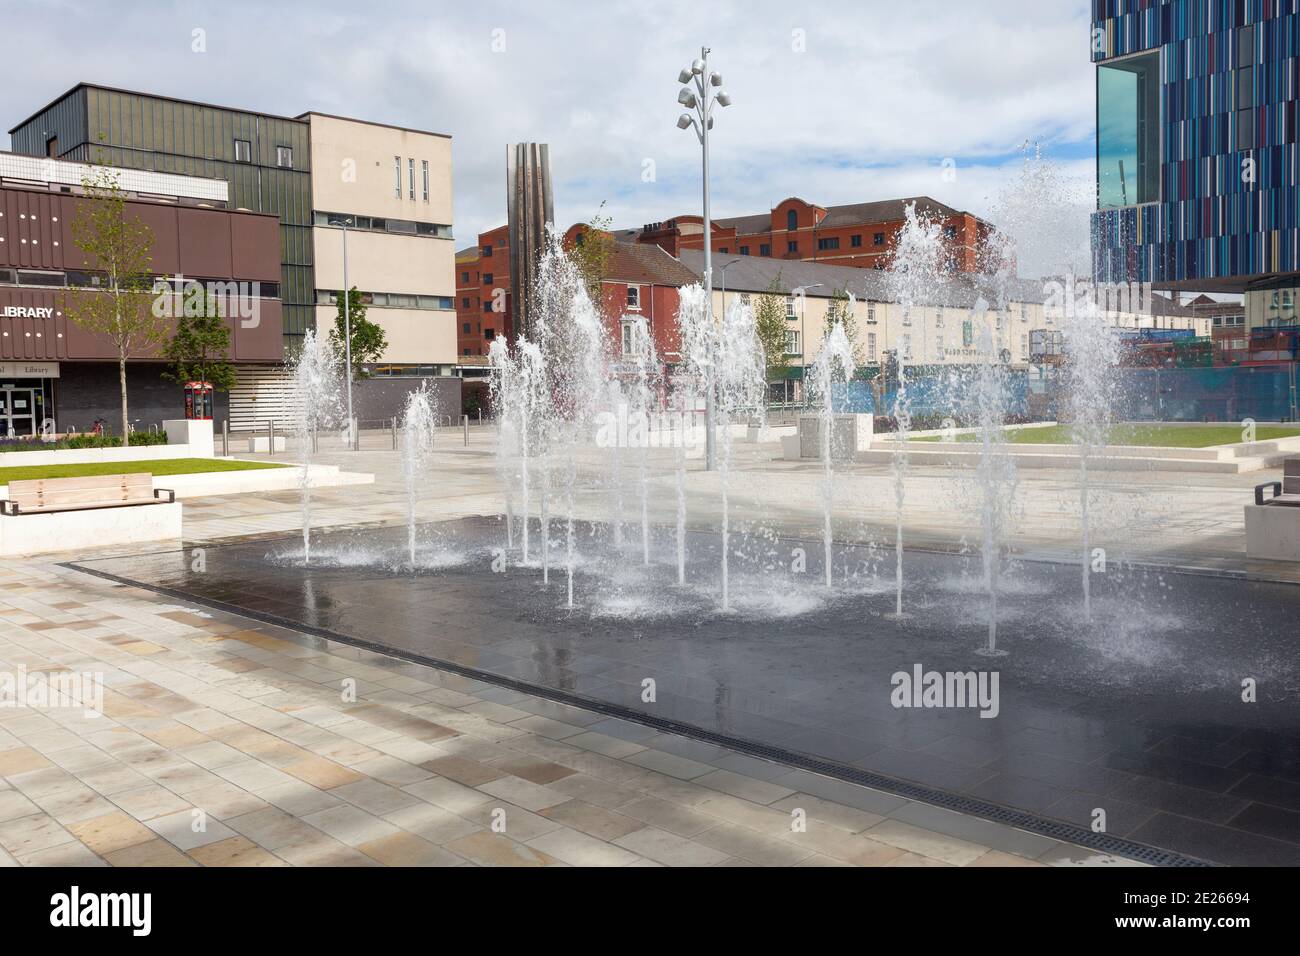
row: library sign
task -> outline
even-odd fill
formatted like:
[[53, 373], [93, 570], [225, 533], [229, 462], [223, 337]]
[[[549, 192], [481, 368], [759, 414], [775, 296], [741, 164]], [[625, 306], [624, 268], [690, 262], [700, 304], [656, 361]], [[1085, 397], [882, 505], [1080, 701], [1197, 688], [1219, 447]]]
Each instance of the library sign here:
[[19, 361], [17, 362], [0, 362], [0, 378], [6, 379], [31, 378], [59, 378], [59, 362], [25, 362]]

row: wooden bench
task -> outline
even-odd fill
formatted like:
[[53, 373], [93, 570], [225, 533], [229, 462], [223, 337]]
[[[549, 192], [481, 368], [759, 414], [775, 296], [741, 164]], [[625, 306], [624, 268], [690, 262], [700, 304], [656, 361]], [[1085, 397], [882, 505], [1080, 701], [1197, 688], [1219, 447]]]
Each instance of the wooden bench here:
[[10, 481], [8, 487], [9, 499], [0, 499], [0, 514], [10, 517], [28, 514], [80, 511], [175, 503], [175, 492], [169, 489], [154, 489], [152, 473], [128, 474]]

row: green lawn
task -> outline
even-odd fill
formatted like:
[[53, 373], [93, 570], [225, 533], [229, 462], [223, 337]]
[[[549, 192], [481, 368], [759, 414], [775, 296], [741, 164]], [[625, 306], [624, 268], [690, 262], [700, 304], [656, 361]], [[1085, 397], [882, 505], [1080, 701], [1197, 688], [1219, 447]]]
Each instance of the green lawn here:
[[[226, 472], [288, 467], [280, 463], [237, 461], [197, 458], [179, 458], [125, 462], [104, 462], [0, 467], [0, 486], [12, 480], [40, 479], [141, 473], [148, 472], [156, 477], [211, 472]], [[0, 454], [0, 462], [6, 456]]]
[[[1110, 430], [1109, 443], [1114, 445], [1195, 448], [1238, 443], [1243, 440], [1243, 427], [1235, 424], [1192, 426], [1150, 425], [1117, 425]], [[1006, 431], [1007, 442], [1029, 444], [1072, 444], [1069, 425], [1049, 425]], [[1300, 436], [1300, 426], [1257, 426], [1255, 437], [1258, 442], [1287, 437]], [[971, 433], [956, 436], [956, 440], [962, 442], [980, 442], [980, 435]], [[933, 442], [942, 440], [940, 436], [928, 436], [912, 440]]]

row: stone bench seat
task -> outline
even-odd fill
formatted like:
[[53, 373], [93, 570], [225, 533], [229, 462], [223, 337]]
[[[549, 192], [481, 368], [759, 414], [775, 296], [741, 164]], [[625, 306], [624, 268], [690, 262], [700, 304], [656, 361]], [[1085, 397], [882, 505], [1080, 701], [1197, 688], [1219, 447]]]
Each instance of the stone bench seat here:
[[0, 514], [11, 517], [27, 514], [164, 504], [174, 502], [174, 492], [168, 489], [153, 489], [151, 473], [22, 480], [9, 482], [9, 499], [0, 499]]
[[176, 502], [174, 490], [154, 488], [151, 473], [128, 474], [10, 481], [7, 499], [0, 499], [0, 555], [39, 554], [181, 538], [181, 504]]

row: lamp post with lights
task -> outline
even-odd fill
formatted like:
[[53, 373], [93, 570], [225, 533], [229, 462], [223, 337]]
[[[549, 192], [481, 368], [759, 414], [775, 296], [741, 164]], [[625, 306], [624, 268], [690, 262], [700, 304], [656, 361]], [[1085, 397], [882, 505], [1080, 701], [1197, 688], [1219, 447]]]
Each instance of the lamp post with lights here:
[[[708, 71], [709, 48], [701, 47], [701, 57], [679, 72], [678, 81], [684, 85], [678, 96], [678, 103], [688, 110], [680, 115], [676, 125], [682, 130], [694, 128], [702, 148], [702, 200], [704, 247], [704, 284], [706, 292], [706, 321], [713, 326], [712, 290], [711, 221], [709, 186], [709, 131], [713, 124], [712, 114], [714, 102], [726, 108], [732, 101], [728, 93], [720, 89], [722, 82], [721, 74]], [[714, 470], [716, 463], [715, 408], [715, 389], [711, 370], [706, 392], [706, 470]], [[714, 88], [719, 88], [715, 95]]]

